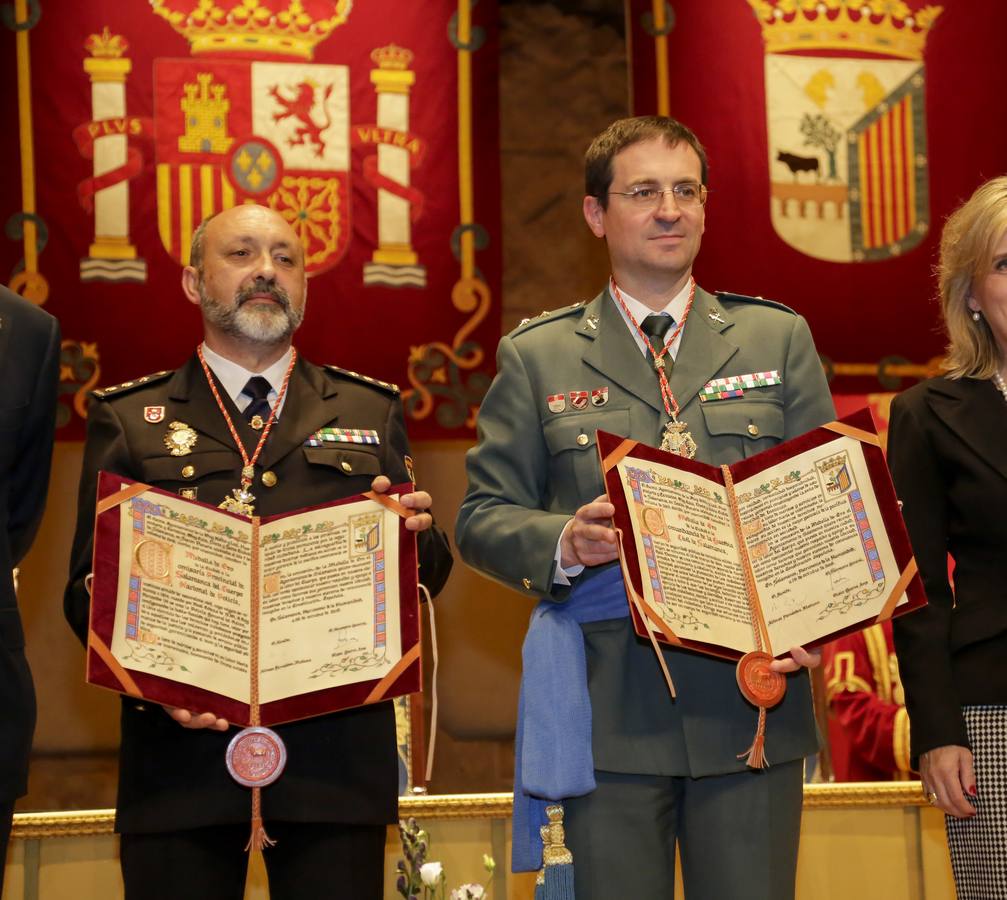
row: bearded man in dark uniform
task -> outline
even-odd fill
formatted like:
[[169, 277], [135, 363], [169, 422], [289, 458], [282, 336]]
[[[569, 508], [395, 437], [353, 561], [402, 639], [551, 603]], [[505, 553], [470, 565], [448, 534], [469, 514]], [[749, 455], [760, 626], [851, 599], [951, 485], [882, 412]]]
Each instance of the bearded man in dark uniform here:
[[[250, 458], [273, 417], [246, 492], [253, 494], [255, 514], [265, 516], [324, 503], [409, 480], [412, 473], [401, 404], [396, 387], [336, 368], [316, 366], [297, 356], [290, 340], [304, 315], [307, 288], [303, 249], [295, 233], [277, 212], [244, 204], [211, 217], [194, 232], [190, 265], [183, 270], [182, 288], [189, 301], [201, 307], [205, 341], [186, 365], [95, 393], [90, 410], [70, 579], [65, 599], [65, 614], [79, 637], [86, 640], [89, 601], [84, 579], [90, 571], [97, 471], [102, 469], [212, 504], [235, 495], [245, 463], [236, 438]], [[225, 767], [225, 751], [233, 732], [214, 711], [165, 708], [124, 698], [116, 829], [121, 835], [121, 862], [127, 899], [241, 900], [244, 894], [250, 807], [249, 791], [232, 780]], [[276, 845], [264, 852], [272, 900], [330, 895], [337, 883], [342, 896], [381, 898], [386, 825], [397, 818], [397, 768], [393, 709], [387, 701], [276, 727], [289, 753], [283, 777], [263, 790], [263, 812]], [[418, 534], [420, 579], [434, 595], [443, 587], [453, 561], [445, 537], [432, 524], [429, 493], [418, 491], [401, 496], [402, 504], [413, 511], [405, 526]], [[371, 443], [320, 440], [313, 437], [323, 427], [336, 436], [359, 428]]]

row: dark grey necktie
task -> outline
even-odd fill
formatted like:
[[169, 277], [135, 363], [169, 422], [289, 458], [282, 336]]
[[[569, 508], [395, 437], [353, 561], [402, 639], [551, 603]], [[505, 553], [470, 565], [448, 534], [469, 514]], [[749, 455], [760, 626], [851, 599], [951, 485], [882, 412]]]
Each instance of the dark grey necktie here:
[[[663, 348], [666, 336], [674, 323], [674, 319], [670, 315], [656, 314], [650, 314], [644, 320], [640, 327], [647, 336], [651, 344], [658, 353]], [[673, 361], [669, 352], [664, 358], [666, 372], [670, 372]], [[649, 349], [646, 354], [648, 363], [653, 364], [654, 358]]]
[[253, 417], [258, 416], [264, 421], [269, 418], [271, 408], [267, 399], [272, 387], [269, 381], [261, 376], [252, 376], [242, 390], [242, 393], [253, 398], [243, 412], [243, 416], [247, 422], [251, 423]]

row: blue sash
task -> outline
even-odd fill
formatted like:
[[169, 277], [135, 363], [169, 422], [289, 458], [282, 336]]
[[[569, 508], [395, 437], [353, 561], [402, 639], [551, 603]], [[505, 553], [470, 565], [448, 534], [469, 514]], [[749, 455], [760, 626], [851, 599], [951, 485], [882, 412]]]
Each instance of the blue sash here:
[[575, 585], [566, 602], [542, 600], [533, 611], [522, 651], [523, 667], [520, 691], [515, 751], [512, 871], [537, 871], [542, 865], [542, 844], [539, 827], [548, 823], [544, 808], [550, 803], [589, 793], [596, 788], [592, 751], [591, 710], [588, 691], [585, 650], [581, 623], [622, 618], [630, 615], [620, 566], [616, 563]]

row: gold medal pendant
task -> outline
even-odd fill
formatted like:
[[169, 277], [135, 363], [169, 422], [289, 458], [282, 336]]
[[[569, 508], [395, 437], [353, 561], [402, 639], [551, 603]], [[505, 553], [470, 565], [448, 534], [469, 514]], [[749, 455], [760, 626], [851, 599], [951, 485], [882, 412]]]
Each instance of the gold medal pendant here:
[[218, 506], [218, 508], [234, 513], [251, 517], [254, 511], [254, 505], [255, 497], [244, 485], [231, 490], [232, 496], [226, 497]]
[[697, 446], [690, 433], [686, 430], [687, 423], [673, 419], [666, 424], [660, 447], [664, 451], [673, 453], [688, 459], [696, 458]]

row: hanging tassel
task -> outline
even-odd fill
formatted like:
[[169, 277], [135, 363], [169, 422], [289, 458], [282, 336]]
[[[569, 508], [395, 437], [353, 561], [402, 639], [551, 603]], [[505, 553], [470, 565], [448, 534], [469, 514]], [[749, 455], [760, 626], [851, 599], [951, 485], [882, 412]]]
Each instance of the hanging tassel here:
[[757, 730], [753, 743], [749, 749], [738, 755], [739, 760], [744, 757], [748, 767], [755, 769], [762, 769], [769, 766], [764, 750], [765, 739], [766, 711], [765, 707], [759, 707], [759, 714]]
[[265, 830], [261, 810], [261, 789], [257, 787], [252, 787], [252, 825], [250, 838], [244, 852], [264, 849], [275, 845], [275, 841], [269, 837]]
[[565, 847], [565, 836], [563, 824], [563, 807], [557, 803], [546, 808], [549, 824], [543, 827], [543, 831], [548, 831], [548, 837], [543, 839], [543, 880], [541, 900], [575, 900], [573, 856], [570, 850]]
[[[537, 873], [534, 894], [534, 900], [545, 900], [545, 863]], [[545, 825], [539, 828], [541, 838], [543, 846], [543, 860], [550, 847], [550, 830], [549, 826]]]

